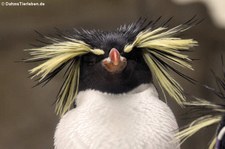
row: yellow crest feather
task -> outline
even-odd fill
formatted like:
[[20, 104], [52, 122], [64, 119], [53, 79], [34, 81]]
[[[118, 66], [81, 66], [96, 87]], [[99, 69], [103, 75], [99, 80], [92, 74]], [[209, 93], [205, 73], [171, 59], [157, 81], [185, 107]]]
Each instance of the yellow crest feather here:
[[[191, 122], [190, 124], [184, 127], [181, 131], [176, 134], [176, 138], [180, 140], [181, 140], [181, 144], [187, 140], [190, 137], [196, 133], [204, 128], [217, 124], [217, 126], [222, 119], [223, 115], [223, 114], [225, 111], [224, 107], [199, 98], [194, 98], [197, 100], [189, 102], [184, 102], [184, 105], [187, 107], [193, 107], [194, 109], [198, 109], [206, 112], [207, 114], [200, 117]], [[215, 134], [209, 146], [209, 149], [213, 149], [215, 145], [216, 141], [216, 134]]]
[[71, 66], [70, 64], [66, 77], [66, 78], [60, 90], [56, 104], [56, 110], [57, 114], [63, 115], [64, 114], [70, 109], [74, 102], [78, 92], [79, 81], [80, 69], [80, 62], [79, 57], [83, 55], [88, 53], [92, 53], [96, 55], [100, 55], [104, 54], [104, 51], [100, 49], [93, 49], [87, 44], [82, 41], [76, 40], [77, 39], [65, 38], [69, 41], [65, 41], [61, 42], [57, 39], [48, 37], [44, 37], [54, 42], [53, 44], [38, 48], [28, 49], [29, 52], [32, 57], [26, 60], [29, 61], [46, 61], [41, 64], [30, 70], [29, 71], [32, 76], [31, 78], [38, 76], [40, 76], [39, 81], [41, 83], [44, 79], [48, 79], [48, 76], [55, 72], [58, 69], [63, 65], [67, 63], [71, 62]]
[[[222, 118], [222, 116], [218, 116], [206, 115], [207, 116], [203, 116], [198, 119], [194, 120], [188, 127], [181, 131], [177, 133], [176, 138], [177, 136], [177, 139], [181, 140], [181, 141], [180, 145], [181, 144], [184, 142], [190, 137], [202, 129], [212, 125], [216, 124], [220, 122]], [[211, 143], [209, 148], [211, 148], [215, 145], [215, 141], [211, 141], [213, 142]], [[212, 139], [215, 140], [215, 139], [216, 138]]]
[[143, 56], [148, 66], [162, 89], [164, 89], [169, 95], [175, 99], [178, 104], [182, 106], [182, 102], [185, 101], [185, 97], [183, 95], [183, 89], [176, 80], [173, 79], [167, 71], [169, 66], [166, 61], [171, 62], [179, 66], [193, 70], [192, 66], [188, 63], [192, 60], [185, 54], [181, 52], [186, 51], [192, 47], [197, 45], [197, 41], [190, 39], [184, 39], [178, 38], [173, 36], [188, 29], [180, 25], [168, 30], [164, 27], [160, 27], [152, 31], [148, 30], [143, 31], [139, 33], [133, 43], [126, 45], [123, 52], [129, 52], [135, 47], [143, 49]]

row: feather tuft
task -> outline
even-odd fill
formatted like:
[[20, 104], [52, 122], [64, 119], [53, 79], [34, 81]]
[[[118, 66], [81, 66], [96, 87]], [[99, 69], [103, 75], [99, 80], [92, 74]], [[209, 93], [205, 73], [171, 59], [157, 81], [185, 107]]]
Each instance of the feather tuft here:
[[[213, 137], [213, 138], [208, 148], [211, 149], [215, 148], [215, 146], [218, 141], [217, 137], [218, 134], [221, 130], [218, 129], [222, 123], [220, 122], [224, 119], [225, 111], [225, 103], [213, 103], [209, 101], [195, 97], [194, 96], [195, 101], [185, 102], [184, 101], [184, 106], [190, 109], [195, 114], [192, 114], [198, 117], [188, 125], [183, 128], [176, 136], [178, 137], [176, 138], [181, 140], [181, 144], [187, 140], [190, 137], [199, 131], [205, 128], [213, 125], [217, 125], [217, 131]], [[212, 92], [220, 98], [222, 102], [224, 102], [225, 97], [224, 92], [225, 87], [224, 86], [224, 71], [223, 74], [223, 78], [218, 78], [213, 71], [213, 75], [218, 89], [207, 86], [203, 86]], [[222, 62], [222, 67], [224, 68], [223, 62], [223, 58], [221, 58]]]
[[[216, 124], [221, 121], [222, 117], [223, 116], [219, 116], [205, 115], [207, 116], [203, 116], [195, 120], [185, 129], [184, 130], [177, 133], [176, 138], [181, 141], [180, 144], [181, 144], [185, 141], [190, 137], [200, 130], [202, 129], [210, 126]], [[214, 143], [210, 145], [210, 146], [214, 146]]]
[[132, 43], [125, 46], [124, 52], [128, 53], [132, 51], [134, 47], [138, 48], [143, 49], [143, 56], [148, 66], [154, 75], [161, 88], [165, 90], [170, 96], [174, 98], [177, 103], [182, 106], [183, 101], [185, 101], [185, 97], [183, 95], [183, 89], [178, 82], [173, 79], [168, 72], [168, 67], [185, 78], [189, 78], [183, 74], [182, 74], [169, 65], [166, 61], [171, 62], [179, 66], [193, 70], [192, 66], [189, 64], [192, 60], [187, 57], [189, 56], [181, 52], [187, 51], [191, 48], [198, 45], [198, 42], [192, 39], [183, 39], [175, 37], [174, 36], [186, 30], [191, 27], [184, 25], [180, 25], [168, 30], [166, 27], [160, 27], [151, 31], [150, 29], [145, 30], [139, 33], [136, 38]]
[[74, 102], [78, 93], [80, 69], [80, 62], [79, 58], [83, 55], [88, 53], [92, 53], [96, 55], [103, 55], [104, 51], [100, 49], [92, 49], [89, 45], [82, 41], [66, 37], [63, 37], [68, 41], [60, 41], [59, 39], [43, 36], [52, 42], [52, 44], [43, 47], [24, 50], [29, 52], [32, 57], [24, 61], [27, 62], [44, 61], [43, 63], [28, 71], [30, 72], [32, 78], [39, 76], [41, 77], [38, 80], [38, 84], [45, 83], [49, 81], [62, 69], [70, 62], [67, 73], [65, 74], [66, 78], [59, 92], [56, 103], [56, 114], [63, 115], [70, 109]]

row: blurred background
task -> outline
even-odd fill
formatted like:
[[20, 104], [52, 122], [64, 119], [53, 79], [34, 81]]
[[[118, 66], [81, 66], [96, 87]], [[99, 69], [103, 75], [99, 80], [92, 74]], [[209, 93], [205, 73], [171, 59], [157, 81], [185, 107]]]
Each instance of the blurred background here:
[[[55, 32], [54, 27], [64, 30], [76, 28], [112, 30], [122, 24], [126, 24], [136, 20], [141, 16], [150, 19], [155, 19], [162, 15], [165, 18], [174, 17], [171, 26], [177, 25], [186, 21], [196, 14], [199, 19], [205, 18], [204, 22], [184, 33], [185, 37], [193, 38], [199, 41], [199, 47], [196, 47], [194, 52], [189, 54], [192, 58], [201, 59], [193, 62], [195, 72], [186, 71], [185, 73], [202, 83], [215, 86], [210, 70], [213, 69], [218, 75], [222, 76], [220, 55], [225, 53], [225, 0], [134, 0], [68, 0], [64, 1], [60, 0], [56, 0], [52, 1], [48, 0], [32, 0], [31, 2], [43, 2], [46, 6], [10, 6], [0, 6], [0, 83], [0, 149], [53, 149], [53, 141], [54, 131], [59, 119], [54, 112], [54, 103], [56, 95], [61, 84], [62, 77], [57, 77], [51, 81], [48, 85], [43, 88], [41, 87], [31, 88], [36, 83], [32, 80], [28, 79], [29, 73], [26, 71], [35, 66], [31, 64], [18, 63], [17, 61], [28, 56], [22, 50], [33, 47], [29, 43], [37, 43], [37, 34], [33, 31], [36, 30], [44, 34], [51, 34]], [[213, 133], [216, 127], [212, 127], [195, 135], [182, 145], [182, 149], [206, 149]], [[194, 95], [211, 100], [217, 98], [212, 94], [203, 88], [194, 85], [176, 76], [176, 78], [184, 87], [187, 92]], [[180, 126], [187, 124], [188, 120], [183, 117], [185, 115], [184, 111], [174, 103], [170, 102], [169, 104], [176, 115]], [[0, 2], [29, 2], [23, 0], [1, 1]]]

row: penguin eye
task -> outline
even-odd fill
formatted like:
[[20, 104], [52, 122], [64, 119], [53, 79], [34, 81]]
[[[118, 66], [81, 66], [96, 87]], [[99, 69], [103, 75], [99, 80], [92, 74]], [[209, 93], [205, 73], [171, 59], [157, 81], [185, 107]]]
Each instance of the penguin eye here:
[[97, 63], [97, 57], [93, 55], [88, 55], [83, 57], [83, 62], [90, 66], [91, 66]]
[[122, 54], [127, 58], [127, 59], [136, 61], [137, 62], [141, 61], [143, 59], [142, 56], [142, 50], [140, 49], [136, 49], [138, 50], [135, 49], [131, 51], [132, 52]]

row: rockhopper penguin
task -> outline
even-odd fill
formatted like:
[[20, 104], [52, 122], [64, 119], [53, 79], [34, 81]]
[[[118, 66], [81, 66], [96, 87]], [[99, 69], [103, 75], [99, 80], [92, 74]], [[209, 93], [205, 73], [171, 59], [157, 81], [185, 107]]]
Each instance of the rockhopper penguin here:
[[201, 130], [209, 130], [207, 129], [203, 129], [216, 124], [217, 128], [209, 144], [208, 149], [225, 149], [225, 101], [224, 103], [225, 97], [225, 68], [223, 60], [223, 56], [221, 56], [222, 68], [222, 77], [221, 77], [213, 72], [214, 81], [217, 86], [216, 88], [207, 86], [208, 85], [204, 85], [207, 89], [208, 90], [218, 96], [219, 100], [215, 101], [209, 101], [205, 99], [202, 99], [198, 97], [194, 97], [194, 101], [184, 102], [184, 104], [189, 110], [189, 111], [188, 115], [193, 116], [191, 117], [195, 116], [193, 121], [188, 125], [182, 128], [184, 129], [178, 133], [177, 134], [177, 138], [181, 140], [180, 144], [187, 140], [190, 137], [196, 133]]
[[[192, 69], [190, 63], [191, 59], [184, 53], [197, 44], [196, 40], [188, 39], [181, 39], [178, 34], [188, 29], [199, 22], [193, 18], [185, 23], [169, 29], [167, 26], [170, 19], [163, 22], [159, 23], [159, 19], [147, 22], [144, 18], [128, 25], [124, 25], [113, 31], [89, 30], [75, 30], [69, 33], [62, 33], [57, 37], [41, 36], [50, 43], [46, 45], [28, 50], [32, 57], [26, 60], [28, 62], [39, 61], [43, 61], [43, 63], [30, 70], [32, 77], [40, 76], [38, 84], [45, 83], [49, 81], [59, 72], [66, 67], [65, 78], [64, 82], [59, 92], [56, 104], [56, 112], [61, 115], [61, 119], [57, 126], [54, 138], [54, 143], [55, 149], [172, 149], [179, 148], [178, 142], [175, 137], [178, 126], [174, 115], [168, 106], [159, 99], [157, 91], [153, 83], [153, 77], [164, 94], [167, 93], [181, 105], [185, 99], [183, 95], [183, 90], [176, 80], [173, 79], [168, 72], [171, 70], [183, 77], [189, 80], [189, 78], [174, 68], [174, 64], [185, 68]], [[71, 107], [75, 104], [75, 108]]]

